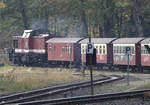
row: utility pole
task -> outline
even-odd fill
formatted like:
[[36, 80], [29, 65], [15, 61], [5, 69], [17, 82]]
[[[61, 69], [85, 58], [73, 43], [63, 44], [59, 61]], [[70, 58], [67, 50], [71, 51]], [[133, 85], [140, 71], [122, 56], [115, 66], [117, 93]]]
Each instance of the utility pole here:
[[129, 86], [130, 85], [129, 82], [130, 82], [129, 73], [130, 73], [129, 68], [130, 59], [131, 51], [131, 47], [126, 47], [127, 60], [127, 65], [128, 63], [127, 70], [127, 85]]
[[94, 43], [91, 42], [91, 37], [89, 37], [89, 42], [87, 43], [86, 50], [86, 65], [89, 67], [90, 71], [91, 85], [91, 95], [94, 95], [94, 91], [93, 80], [93, 73], [92, 66], [95, 65], [96, 65], [96, 49], [94, 47]]
[[92, 65], [88, 67], [90, 67], [90, 72], [91, 84], [91, 95], [94, 95], [94, 91], [93, 80], [93, 74]]
[[130, 83], [129, 76], [129, 72], [130, 74], [129, 69], [129, 60], [130, 62], [129, 56], [131, 55], [127, 54], [128, 58], [128, 62], [127, 73], [127, 85], [129, 86], [130, 85], [129, 81]]
[[[93, 80], [93, 74], [92, 65], [88, 66], [90, 67], [90, 72], [91, 84], [91, 95], [94, 95], [94, 91]], [[89, 37], [89, 43], [91, 43], [91, 37]], [[91, 58], [91, 60], [92, 60], [92, 59]]]

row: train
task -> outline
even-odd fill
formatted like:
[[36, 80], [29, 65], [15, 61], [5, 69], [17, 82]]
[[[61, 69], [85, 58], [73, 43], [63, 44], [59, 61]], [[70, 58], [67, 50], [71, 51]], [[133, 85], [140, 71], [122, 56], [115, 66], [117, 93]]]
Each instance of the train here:
[[[13, 61], [14, 64], [21, 65], [29, 65], [31, 66], [35, 64], [48, 65], [55, 65], [53, 64], [60, 65], [69, 66], [71, 62], [71, 64], [77, 66], [85, 65], [86, 59], [86, 46], [88, 42], [88, 38], [82, 37], [84, 38], [66, 38], [55, 35], [47, 31], [37, 30], [24, 30], [24, 32], [22, 36], [13, 36], [13, 49], [10, 53], [10, 61]], [[109, 67], [109, 69], [113, 69], [114, 67], [125, 68], [126, 68], [128, 64], [127, 61], [127, 56], [125, 50], [126, 46], [131, 48], [130, 60], [129, 62], [130, 68], [133, 68], [133, 70], [143, 71], [144, 68], [149, 69], [150, 67], [150, 55], [147, 48], [146, 49], [145, 45], [149, 46], [150, 44], [150, 38], [138, 37], [136, 38], [91, 38], [91, 40], [94, 44], [94, 46], [96, 49], [96, 58], [97, 62], [96, 67], [101, 68], [105, 66]]]

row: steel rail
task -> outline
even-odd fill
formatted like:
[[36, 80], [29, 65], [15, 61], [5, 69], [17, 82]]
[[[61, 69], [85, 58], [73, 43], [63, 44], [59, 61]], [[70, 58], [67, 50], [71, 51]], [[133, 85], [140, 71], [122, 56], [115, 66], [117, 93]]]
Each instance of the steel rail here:
[[[0, 103], [2, 101], [14, 99], [19, 97], [23, 97], [32, 95], [33, 94], [37, 94], [49, 91], [52, 91], [58, 89], [66, 88], [72, 86], [82, 85], [83, 84], [90, 83], [90, 81], [85, 81], [83, 82], [73, 83], [69, 84], [65, 84], [56, 86], [52, 86], [44, 88], [34, 90], [30, 91], [22, 92], [13, 94], [0, 97]], [[98, 81], [107, 80], [105, 79], [110, 79], [110, 77], [105, 77], [101, 79], [96, 79], [95, 82]]]
[[144, 97], [144, 93], [149, 92], [150, 92], [150, 90], [142, 90], [138, 91], [124, 92], [112, 93], [104, 94], [100, 95], [102, 94], [94, 95], [80, 96], [76, 97], [64, 98], [49, 100], [33, 101], [32, 102], [18, 103], [18, 105], [41, 105], [45, 104], [56, 105], [66, 105], [81, 104], [93, 103], [102, 102], [117, 100], [128, 98], [133, 98]]
[[[25, 97], [19, 97], [16, 99], [4, 101], [0, 103], [0, 105], [14, 103], [22, 102], [31, 101], [37, 99], [44, 98], [42, 97], [47, 97], [52, 95], [61, 93], [76, 89], [85, 87], [90, 86], [90, 85], [89, 81], [86, 85], [85, 83], [83, 84], [70, 86], [56, 90], [54, 90], [50, 92], [46, 92], [38, 94], [32, 94], [31, 96]], [[123, 78], [121, 77], [112, 77], [110, 78], [102, 79], [99, 81], [95, 81], [94, 85], [106, 83], [121, 79]]]

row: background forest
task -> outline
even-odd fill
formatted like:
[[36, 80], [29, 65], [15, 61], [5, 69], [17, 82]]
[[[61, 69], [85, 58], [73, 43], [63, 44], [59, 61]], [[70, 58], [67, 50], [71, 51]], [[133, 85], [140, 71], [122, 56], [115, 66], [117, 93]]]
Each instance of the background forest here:
[[36, 29], [40, 28], [49, 29], [53, 33], [66, 37], [84, 37], [90, 35], [93, 37], [148, 37], [150, 34], [150, 28], [149, 30], [150, 22], [150, 0], [0, 0], [0, 48], [11, 47], [12, 36], [17, 35], [22, 35], [24, 29]]

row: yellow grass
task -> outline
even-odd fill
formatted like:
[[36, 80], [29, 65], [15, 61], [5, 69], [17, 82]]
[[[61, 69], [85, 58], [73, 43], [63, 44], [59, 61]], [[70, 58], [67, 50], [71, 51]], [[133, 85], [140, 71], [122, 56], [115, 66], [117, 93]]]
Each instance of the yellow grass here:
[[[6, 65], [8, 66], [0, 67], [0, 92], [9, 92], [20, 91], [29, 90], [37, 88], [40, 88], [49, 85], [53, 85], [75, 81], [86, 80], [90, 78], [91, 77], [84, 77], [77, 75], [73, 75], [76, 74], [81, 74], [81, 72], [76, 73], [68, 69], [60, 68], [49, 68], [31, 67], [24, 67], [14, 66]], [[139, 80], [135, 81], [130, 81], [130, 86], [127, 86], [127, 85], [126, 81], [116, 84], [116, 87], [123, 88], [125, 92], [126, 91], [143, 89], [149, 89], [150, 87], [150, 81], [149, 74], [131, 73], [130, 72], [130, 76], [137, 78], [139, 78]], [[93, 74], [97, 74], [110, 75], [114, 74], [123, 76], [127, 75], [127, 73], [119, 72], [110, 72], [106, 70], [107, 71], [102, 70], [104, 71], [93, 71]], [[86, 69], [85, 74], [90, 74], [90, 71]]]
[[8, 66], [3, 66], [5, 67], [0, 67], [0, 91], [3, 92], [11, 92], [18, 91], [31, 90], [31, 89], [43, 87], [49, 85], [53, 85], [62, 83], [66, 83], [74, 81], [78, 81], [87, 79], [87, 77], [85, 77], [73, 75], [75, 73], [70, 71], [66, 69], [59, 70], [61, 69], [57, 68], [52, 68], [54, 69], [49, 68], [31, 67], [26, 67]]
[[10, 63], [7, 56], [0, 56], [0, 64], [6, 64]]

